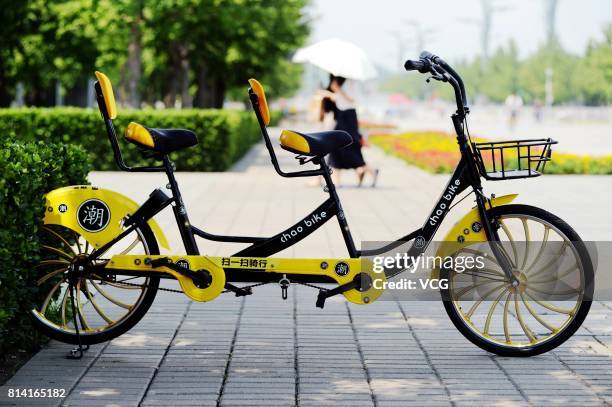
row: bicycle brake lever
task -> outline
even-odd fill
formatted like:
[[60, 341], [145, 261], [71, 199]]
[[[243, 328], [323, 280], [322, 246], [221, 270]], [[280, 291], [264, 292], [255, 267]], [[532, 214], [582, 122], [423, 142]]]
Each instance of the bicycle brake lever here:
[[425, 82], [430, 83], [430, 80], [433, 79], [439, 81], [445, 82], [448, 80], [441, 75], [437, 74], [433, 74], [425, 80], [427, 81]]

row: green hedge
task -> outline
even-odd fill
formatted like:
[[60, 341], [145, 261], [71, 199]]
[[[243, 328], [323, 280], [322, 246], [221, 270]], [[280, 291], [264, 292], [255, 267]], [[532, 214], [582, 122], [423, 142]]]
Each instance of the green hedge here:
[[[151, 164], [152, 160], [144, 158], [136, 146], [122, 139], [125, 129], [130, 121], [135, 121], [147, 127], [174, 128], [186, 128], [195, 132], [199, 141], [199, 145], [171, 154], [178, 170], [187, 171], [224, 171], [244, 154], [252, 145], [262, 139], [254, 113], [250, 111], [202, 109], [194, 110], [163, 110], [121, 111], [114, 122], [116, 127], [125, 161], [130, 165], [138, 165]], [[72, 108], [53, 108], [49, 109], [28, 108], [24, 109], [0, 109], [0, 134], [15, 132], [19, 139], [26, 140], [78, 144], [84, 147], [90, 153], [93, 170], [117, 170], [102, 118], [97, 110]]]
[[0, 142], [0, 327], [0, 355], [6, 347], [34, 348], [40, 343], [41, 337], [32, 327], [29, 312], [33, 304], [41, 304], [45, 293], [39, 293], [36, 284], [36, 272], [33, 267], [38, 260], [39, 240], [39, 233], [44, 212], [44, 193], [62, 186], [85, 183], [89, 167], [87, 155], [83, 147], [53, 143], [16, 141], [15, 137], [5, 135]]

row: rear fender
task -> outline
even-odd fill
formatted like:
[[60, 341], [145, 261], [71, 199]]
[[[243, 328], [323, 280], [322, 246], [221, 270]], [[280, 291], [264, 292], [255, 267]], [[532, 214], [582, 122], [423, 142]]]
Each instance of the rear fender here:
[[[136, 202], [125, 196], [116, 192], [87, 185], [70, 186], [57, 189], [45, 194], [45, 207], [44, 224], [52, 224], [64, 226], [80, 234], [91, 244], [96, 248], [100, 247], [114, 238], [123, 231], [122, 222], [126, 216], [135, 212], [139, 206]], [[170, 249], [167, 239], [155, 220], [151, 219], [147, 223], [151, 228], [159, 244], [166, 249]]]

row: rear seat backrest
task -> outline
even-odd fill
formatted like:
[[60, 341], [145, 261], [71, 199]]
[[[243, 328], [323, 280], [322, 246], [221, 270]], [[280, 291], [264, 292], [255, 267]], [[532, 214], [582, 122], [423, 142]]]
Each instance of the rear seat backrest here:
[[249, 79], [249, 83], [253, 92], [257, 95], [259, 106], [259, 112], [262, 118], [265, 125], [269, 125], [270, 119], [270, 115], [268, 106], [263, 86], [255, 79], [251, 78], [253, 79]]
[[111, 82], [108, 77], [104, 74], [96, 70], [95, 74], [101, 89], [104, 99], [106, 110], [109, 118], [114, 120], [117, 116], [117, 108], [113, 91]]

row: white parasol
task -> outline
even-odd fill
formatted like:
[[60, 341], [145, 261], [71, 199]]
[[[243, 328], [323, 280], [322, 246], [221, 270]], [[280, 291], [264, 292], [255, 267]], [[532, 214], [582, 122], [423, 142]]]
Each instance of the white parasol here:
[[378, 75], [376, 69], [363, 50], [357, 46], [349, 42], [337, 39], [331, 39], [319, 42], [307, 47], [299, 49], [295, 54], [292, 61], [299, 63], [310, 63], [334, 75], [357, 80], [365, 80], [374, 78]]

